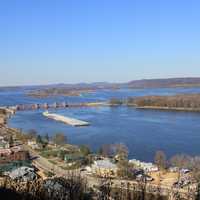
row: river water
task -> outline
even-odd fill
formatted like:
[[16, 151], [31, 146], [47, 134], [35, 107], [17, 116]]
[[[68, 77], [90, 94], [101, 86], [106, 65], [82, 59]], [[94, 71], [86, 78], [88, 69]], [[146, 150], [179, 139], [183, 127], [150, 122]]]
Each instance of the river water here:
[[[116, 107], [112, 108], [108, 107], [92, 107], [88, 108], [70, 108], [54, 110], [50, 110], [53, 112], [83, 120], [90, 122], [92, 126], [84, 127], [72, 127], [62, 123], [45, 118], [42, 114], [43, 110], [29, 111], [20, 111], [9, 120], [9, 126], [17, 128], [21, 128], [25, 131], [31, 129], [35, 129], [42, 135], [47, 133], [51, 136], [57, 132], [62, 132], [67, 136], [69, 143], [76, 144], [85, 144], [90, 146], [93, 150], [97, 150], [102, 144], [123, 143], [127, 145], [129, 149], [129, 157], [147, 161], [152, 161], [155, 153], [158, 150], [162, 150], [170, 157], [175, 154], [182, 153], [193, 155], [200, 155], [200, 113], [169, 111], [147, 110], [141, 110], [129, 107]], [[200, 93], [200, 88], [168, 88], [164, 89], [136, 89], [132, 90], [124, 89], [112, 91], [105, 90], [83, 95], [79, 97], [62, 97], [39, 99], [32, 98], [25, 95], [28, 89], [20, 89], [11, 91], [0, 91], [0, 105], [10, 105], [47, 102], [51, 103], [56, 101], [60, 102], [65, 101], [74, 103], [75, 102], [91, 102], [99, 100], [104, 101], [112, 97], [126, 98], [126, 97], [150, 95], [171, 95], [181, 93]]]

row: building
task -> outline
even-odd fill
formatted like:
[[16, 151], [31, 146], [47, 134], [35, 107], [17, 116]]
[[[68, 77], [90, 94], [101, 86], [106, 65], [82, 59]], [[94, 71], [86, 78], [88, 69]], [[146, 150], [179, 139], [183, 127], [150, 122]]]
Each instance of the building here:
[[115, 177], [117, 174], [118, 169], [117, 165], [113, 163], [108, 159], [103, 159], [105, 160], [100, 160], [94, 161], [94, 163], [91, 168], [92, 169], [92, 173], [98, 175], [96, 176], [105, 177]]
[[4, 149], [6, 148], [2, 149], [4, 148], [0, 148], [0, 158], [2, 158], [7, 157], [11, 155], [12, 151], [8, 148]]
[[159, 170], [157, 166], [152, 163], [148, 162], [150, 163], [144, 162], [142, 162], [138, 160], [134, 159], [130, 160], [129, 159], [129, 163], [133, 164], [135, 167], [142, 169], [146, 172], [155, 172]]
[[33, 168], [23, 167], [21, 167], [12, 171], [8, 174], [11, 179], [16, 180], [20, 180], [25, 181], [25, 182], [34, 180], [36, 177], [36, 175]]
[[178, 172], [179, 170], [179, 168], [177, 167], [170, 167], [169, 170], [169, 172], [174, 173]]
[[84, 160], [84, 157], [79, 155], [73, 154], [65, 154], [64, 157], [64, 161], [67, 162], [74, 162]]
[[0, 116], [0, 124], [6, 124], [6, 120], [5, 117]]
[[39, 145], [37, 144], [36, 140], [28, 140], [27, 145], [31, 147], [33, 149], [40, 149]]
[[30, 159], [29, 152], [27, 151], [18, 151], [16, 152], [12, 152], [12, 154], [10, 156], [10, 160], [13, 161], [22, 161], [29, 160]]
[[6, 149], [10, 148], [10, 145], [8, 141], [5, 141], [4, 137], [0, 136], [0, 149]]
[[19, 148], [9, 148], [5, 149], [0, 149], [0, 164], [4, 163], [8, 163], [14, 161], [25, 161], [30, 159], [29, 152], [27, 151], [22, 150]]

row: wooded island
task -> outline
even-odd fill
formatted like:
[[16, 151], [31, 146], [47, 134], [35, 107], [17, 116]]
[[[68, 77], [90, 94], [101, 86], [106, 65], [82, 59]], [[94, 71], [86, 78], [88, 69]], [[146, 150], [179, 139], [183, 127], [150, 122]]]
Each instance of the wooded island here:
[[110, 100], [110, 105], [122, 105], [133, 106], [137, 108], [150, 109], [160, 109], [171, 110], [190, 111], [200, 111], [200, 94], [179, 94], [181, 95], [165, 96], [153, 96], [133, 97], [128, 97], [130, 98], [124, 100], [116, 99], [114, 98]]

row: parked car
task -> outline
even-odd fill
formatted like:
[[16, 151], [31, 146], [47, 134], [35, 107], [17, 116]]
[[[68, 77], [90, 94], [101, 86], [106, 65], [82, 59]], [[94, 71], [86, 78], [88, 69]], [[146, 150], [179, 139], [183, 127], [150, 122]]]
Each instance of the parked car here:
[[143, 174], [140, 174], [136, 176], [136, 180], [139, 181], [153, 181], [154, 180], [151, 176]]
[[187, 179], [185, 180], [181, 179], [183, 180], [178, 181], [173, 184], [174, 187], [179, 188], [183, 188], [183, 187], [188, 185], [192, 182], [191, 181]]
[[139, 175], [144, 175], [144, 170], [140, 169], [133, 169], [132, 172], [135, 177], [137, 177]]
[[182, 174], [186, 174], [190, 172], [190, 170], [188, 169], [181, 169], [180, 172]]

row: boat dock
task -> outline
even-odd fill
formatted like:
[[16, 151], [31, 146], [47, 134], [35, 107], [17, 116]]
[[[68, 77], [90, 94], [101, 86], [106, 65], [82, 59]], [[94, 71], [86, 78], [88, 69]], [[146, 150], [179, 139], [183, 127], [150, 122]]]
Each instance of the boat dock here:
[[48, 118], [58, 121], [74, 126], [87, 126], [91, 124], [88, 122], [87, 122], [80, 120], [72, 118], [66, 117], [61, 115], [50, 113], [47, 111], [42, 113], [44, 114], [43, 115]]

